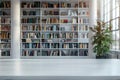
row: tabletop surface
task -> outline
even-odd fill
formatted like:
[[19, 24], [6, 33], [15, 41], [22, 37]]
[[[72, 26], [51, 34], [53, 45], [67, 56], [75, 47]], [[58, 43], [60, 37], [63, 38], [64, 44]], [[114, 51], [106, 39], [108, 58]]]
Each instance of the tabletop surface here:
[[19, 60], [3, 59], [4, 60], [0, 60], [0, 76], [120, 76], [120, 60], [116, 59], [99, 59], [101, 60], [97, 59], [23, 59]]

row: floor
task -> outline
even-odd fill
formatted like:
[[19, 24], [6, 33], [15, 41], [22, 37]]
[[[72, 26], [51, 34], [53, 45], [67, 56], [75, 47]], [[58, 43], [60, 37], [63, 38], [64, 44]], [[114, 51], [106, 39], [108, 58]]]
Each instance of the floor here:
[[100, 59], [102, 60], [96, 59], [98, 60], [94, 59], [32, 59], [34, 60], [26, 59], [19, 60], [11, 59], [13, 60], [6, 59], [2, 59], [4, 60], [0, 60], [0, 80], [120, 80], [120, 60], [118, 59]]

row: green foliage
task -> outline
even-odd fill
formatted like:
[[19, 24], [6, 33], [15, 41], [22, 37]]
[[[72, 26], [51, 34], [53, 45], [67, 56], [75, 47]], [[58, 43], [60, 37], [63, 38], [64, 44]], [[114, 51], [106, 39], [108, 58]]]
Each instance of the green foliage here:
[[93, 49], [95, 53], [97, 53], [98, 56], [101, 56], [107, 53], [110, 49], [110, 47], [113, 41], [112, 38], [112, 30], [111, 32], [112, 27], [110, 23], [110, 25], [107, 25], [103, 22], [97, 22], [97, 25], [93, 27], [90, 27], [90, 30], [95, 33], [92, 39], [92, 43], [94, 47]]

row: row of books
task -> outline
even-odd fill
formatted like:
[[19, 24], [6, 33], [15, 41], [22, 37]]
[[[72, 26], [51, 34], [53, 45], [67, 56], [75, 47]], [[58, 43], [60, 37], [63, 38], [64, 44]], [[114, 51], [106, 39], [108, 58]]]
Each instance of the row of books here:
[[8, 10], [0, 10], [0, 16], [10, 16], [10, 11]]
[[55, 38], [59, 38], [59, 33], [48, 33], [42, 34], [39, 32], [34, 33], [36, 32], [22, 32], [21, 38], [31, 38], [35, 39], [40, 38], [46, 38], [50, 39]]
[[61, 12], [61, 15], [59, 16], [64, 16], [73, 17], [77, 17], [78, 15], [81, 16], [89, 16], [89, 12], [86, 10], [82, 10], [78, 12], [77, 11], [73, 11], [67, 10], [70, 12]]
[[[60, 38], [52, 39], [37, 39], [25, 38], [27, 39], [22, 39], [21, 42], [24, 43], [75, 43], [76, 42], [77, 44], [79, 39], [71, 39], [73, 38], [69, 39], [65, 38], [61, 39]], [[0, 41], [2, 42], [0, 43], [5, 42], [10, 42], [10, 40], [4, 39]]]
[[[56, 4], [54, 1], [53, 3], [49, 2], [41, 2], [40, 4], [40, 1], [34, 1], [30, 2], [26, 1], [28, 2], [22, 2], [21, 5], [22, 8], [40, 8], [38, 7], [47, 8], [60, 8], [58, 7], [64, 8], [68, 8], [72, 7], [77, 8], [78, 6], [78, 4], [76, 3], [73, 4], [73, 3], [62, 2], [60, 3], [56, 1]], [[9, 1], [1, 1], [0, 4], [0, 8], [10, 8], [11, 6], [11, 2]], [[86, 1], [80, 1], [79, 4], [80, 9], [81, 8], [85, 8], [89, 7], [89, 4], [88, 3], [90, 2]]]
[[89, 18], [79, 18], [79, 22], [80, 24], [89, 23]]
[[[44, 35], [44, 33], [40, 35], [40, 33], [36, 32], [38, 33], [30, 33], [24, 32], [23, 35], [21, 35], [22, 38], [26, 38], [31, 39], [29, 38], [34, 39], [41, 39], [39, 38], [44, 39], [45, 38], [46, 39], [50, 39], [55, 38], [53, 39], [58, 38], [64, 38], [69, 39], [74, 38], [78, 38], [78, 33], [71, 32], [70, 34], [70, 32], [62, 33], [45, 33]], [[89, 33], [79, 33], [79, 38], [84, 38], [82, 39], [88, 38]]]
[[[76, 42], [77, 44], [78, 40], [79, 39], [58, 39], [60, 38], [56, 39], [35, 39], [25, 38], [27, 39], [22, 39], [21, 42], [24, 43], [60, 43], [60, 42], [64, 43], [68, 43], [69, 41], [69, 43]], [[8, 42], [8, 41], [9, 40], [5, 41]]]
[[10, 50], [1, 50], [0, 54], [1, 53], [0, 57], [1, 56], [10, 56]]
[[58, 8], [59, 7], [59, 3], [57, 1], [56, 3], [54, 2], [49, 3], [51, 2], [43, 2], [41, 3], [42, 5], [41, 4], [42, 8]]
[[66, 33], [62, 33], [60, 34], [60, 38], [74, 38], [74, 33], [70, 33], [68, 32]]
[[23, 10], [22, 13], [23, 16], [30, 15], [40, 15], [40, 10], [29, 10], [31, 11], [27, 10]]
[[0, 31], [10, 31], [11, 27], [10, 25], [1, 25], [0, 27]]
[[41, 44], [42, 48], [60, 48], [59, 43], [43, 43]]
[[12, 41], [9, 39], [2, 39], [1, 38], [0, 43], [10, 43]]
[[[41, 11], [39, 10], [30, 10], [32, 11], [27, 10], [23, 10], [22, 13], [23, 16], [30, 15], [39, 15], [40, 17], [41, 13], [43, 14], [41, 15], [46, 15], [44, 16], [49, 15], [59, 15], [59, 10], [52, 10], [48, 11], [50, 10], [45, 11], [47, 10], [43, 11], [43, 13]], [[78, 15], [81, 16], [89, 16], [89, 11], [87, 10], [80, 10], [79, 12], [76, 10], [65, 10], [67, 11], [62, 12], [64, 11], [60, 11], [60, 15], [63, 16], [73, 16], [77, 17]], [[1, 16], [3, 14], [4, 15], [8, 15], [8, 12], [3, 12], [5, 13], [0, 12]], [[9, 14], [10, 16], [10, 11]]]
[[[33, 39], [29, 38], [23, 39], [20, 41], [23, 43], [75, 43], [76, 42], [77, 43], [80, 38], [81, 40], [81, 36], [79, 39], [75, 38], [77, 39], [73, 38], [75, 39], [72, 38], [70, 39], [68, 38], [69, 39], [65, 38], [61, 39], [63, 38], [57, 38], [53, 39], [55, 38], [48, 39], [46, 38], [47, 39], [40, 38], [42, 39], [37, 38], [39, 39], [35, 39], [31, 38]], [[3, 42], [10, 42], [10, 40], [4, 40], [3, 38]], [[86, 37], [83, 39], [87, 38], [89, 37]], [[1, 40], [1, 42], [2, 42], [2, 41]]]
[[72, 8], [70, 7], [75, 8], [79, 7], [78, 6], [78, 2], [72, 2], [74, 3], [66, 2], [61, 2], [60, 5], [61, 8]]
[[89, 1], [80, 1], [79, 4], [79, 8], [89, 8]]
[[45, 17], [43, 20], [42, 18], [42, 23], [59, 23], [59, 18], [48, 18], [46, 19]]
[[43, 44], [39, 43], [22, 43], [22, 48], [59, 48], [59, 43], [41, 43]]
[[84, 48], [85, 48], [85, 49], [89, 47], [88, 44], [89, 43], [79, 43], [79, 48], [82, 48], [80, 49]]
[[10, 32], [1, 32], [0, 34], [0, 38], [3, 39], [10, 39], [11, 37]]
[[42, 2], [42, 8], [72, 8], [70, 7], [75, 8], [79, 7], [78, 6], [78, 3], [77, 2], [73, 3], [67, 2], [55, 2], [57, 3], [53, 2], [53, 3], [48, 2], [44, 2], [43, 4]]
[[67, 39], [74, 38], [78, 38], [78, 33], [74, 32], [63, 32], [65, 33], [60, 33], [60, 38], [69, 38]]
[[[89, 23], [89, 18], [81, 18], [77, 19], [79, 18], [73, 18], [69, 19], [65, 18], [67, 19], [64, 19], [60, 18], [62, 19], [56, 18], [45, 18], [40, 21], [40, 18], [22, 18], [21, 21], [23, 23], [38, 23], [42, 22], [43, 23], [48, 23], [46, 24], [51, 23], [58, 23], [56, 24], [61, 23], [68, 23], [77, 24], [78, 23], [78, 19], [80, 24], [86, 23]], [[3, 18], [5, 19], [1, 19], [1, 23], [10, 23], [10, 19], [8, 18]]]
[[40, 1], [42, 2], [38, 1], [25, 2], [25, 1], [21, 3], [21, 7], [24, 8], [40, 8], [38, 7], [47, 8], [60, 8], [58, 7], [65, 8], [72, 8], [70, 7], [75, 8], [79, 8], [77, 7], [84, 8], [88, 8], [89, 6], [88, 2], [86, 1], [80, 1], [78, 5], [78, 1], [74, 2], [57, 2], [59, 1], [48, 2]]
[[45, 39], [43, 38], [48, 39], [59, 38], [59, 33], [44, 33], [46, 34], [43, 33], [41, 37], [41, 38]]
[[9, 24], [11, 23], [11, 19], [9, 18], [0, 18], [0, 23], [4, 23]]
[[62, 10], [64, 11], [61, 10], [60, 12], [61, 16], [72, 16], [73, 18], [73, 16], [77, 17], [78, 15], [78, 11], [76, 10]]
[[[54, 42], [58, 43], [62, 43], [60, 42], [65, 43], [75, 43], [76, 42], [77, 44], [78, 40], [79, 39], [70, 38], [72, 39], [62, 38], [64, 39], [60, 38], [62, 39], [58, 38], [54, 39], [56, 38], [48, 39], [41, 39], [37, 38], [39, 39], [35, 39], [25, 38], [27, 39], [22, 39], [21, 42], [24, 43], [56, 43]], [[7, 42], [8, 42], [8, 41], [7, 40]], [[10, 42], [10, 41], [9, 40], [9, 42]]]
[[70, 32], [78, 31], [78, 26], [74, 25], [76, 26], [62, 26], [61, 24], [59, 32], [60, 31], [72, 31]]
[[52, 38], [54, 39], [41, 39], [41, 42], [44, 43], [59, 43], [59, 38], [54, 38], [56, 39]]
[[78, 26], [72, 26], [72, 30], [70, 31], [78, 31]]
[[[42, 34], [39, 32], [22, 32], [22, 33], [21, 37], [24, 38], [31, 38], [35, 39], [40, 38], [50, 39], [55, 38], [68, 38], [66, 39], [74, 38], [78, 38], [78, 33], [76, 32], [64, 32], [58, 33], [60, 32], [56, 33], [52, 33], [50, 32], [42, 33]], [[79, 33], [79, 38], [88, 38], [88, 33]], [[4, 37], [9, 38], [10, 36], [6, 33], [2, 34], [1, 33], [1, 37]]]
[[81, 25], [83, 26], [79, 26], [79, 31], [88, 31], [89, 29], [89, 25]]
[[34, 18], [23, 18], [21, 19], [21, 23], [40, 23], [40, 18], [32, 17]]
[[[84, 49], [88, 48], [88, 43], [22, 43], [22, 48], [42, 48], [40, 49], [45, 48], [66, 48], [64, 49], [73, 48], [79, 48]], [[6, 46], [7, 45], [8, 47], [8, 44], [3, 45]], [[10, 47], [10, 46], [9, 45], [9, 47]]]
[[60, 54], [58, 50], [41, 50], [43, 51], [37, 50], [22, 50], [22, 56], [60, 56]]
[[28, 31], [26, 30], [31, 31], [58, 31], [59, 29], [59, 25], [47, 25], [49, 26], [43, 25], [41, 28], [41, 25], [22, 25], [22, 30], [24, 31]]
[[43, 43], [41, 44], [42, 48], [50, 48], [50, 43]]
[[28, 38], [26, 39], [22, 39], [22, 43], [40, 43], [42, 41], [39, 39], [32, 39]]
[[80, 48], [83, 49], [81, 48], [85, 49], [88, 48], [88, 43], [63, 43], [62, 46], [62, 48]]
[[[64, 11], [60, 12], [61, 17], [62, 16], [76, 16], [77, 18], [78, 14], [80, 16], [88, 16], [89, 14], [88, 10], [81, 10], [80, 9], [79, 14], [77, 10], [67, 10], [67, 13], [66, 11], [62, 12]], [[30, 15], [39, 15], [40, 17], [41, 13], [40, 10], [30, 10], [32, 11], [27, 10], [23, 10], [22, 13], [23, 16]], [[46, 10], [41, 14], [44, 15], [59, 15], [59, 10], [52, 10], [48, 11], [50, 10], [46, 11]], [[7, 12], [2, 12], [1, 10], [0, 15], [10, 15], [10, 11], [9, 13]]]
[[78, 43], [63, 43], [62, 46], [62, 48], [78, 48]]
[[11, 47], [10, 43], [0, 43], [0, 48], [4, 49], [5, 48], [10, 48]]
[[10, 8], [11, 6], [11, 2], [9, 1], [0, 1], [0, 8]]
[[50, 10], [45, 10], [42, 15], [59, 15], [59, 10], [52, 10], [48, 11]]
[[[22, 25], [22, 30], [25, 31], [78, 31], [78, 26], [76, 25], [70, 26], [63, 26], [62, 27], [62, 24], [60, 28], [59, 25], [42, 25], [44, 26], [38, 25]], [[88, 31], [89, 30], [89, 26], [87, 25], [81, 25], [83, 26], [79, 26], [79, 31]], [[5, 26], [2, 27], [1, 25], [0, 30], [10, 30], [10, 26], [8, 25], [4, 27]], [[67, 29], [65, 28], [67, 27]]]
[[70, 19], [60, 19], [60, 23], [72, 23], [74, 24], [78, 23], [78, 19], [77, 18], [74, 18]]
[[39, 8], [41, 4], [40, 5], [40, 1], [30, 1], [32, 2], [28, 1], [30, 2], [26, 1], [27, 2], [23, 1], [21, 4], [21, 7], [24, 8]]
[[24, 31], [28, 30], [29, 31], [41, 31], [41, 26], [39, 25], [22, 25], [22, 30]]
[[44, 25], [43, 24], [42, 31], [59, 31], [59, 25], [52, 25], [48, 26]]
[[52, 18], [42, 19], [40, 22], [40, 18], [22, 18], [21, 21], [23, 23], [41, 23], [39, 22], [46, 23], [59, 23], [59, 19], [57, 18]]
[[26, 50], [22, 50], [22, 56], [35, 56], [36, 54], [40, 52], [41, 51], [30, 50], [32, 51]]
[[22, 32], [21, 38], [33, 38], [34, 39], [41, 38], [41, 33], [39, 32], [33, 33], [35, 32]]
[[79, 54], [77, 55], [82, 56], [88, 56], [88, 49], [86, 50], [79, 50]]
[[[59, 27], [59, 25], [50, 25], [46, 26], [48, 25], [43, 25], [42, 27], [39, 25], [22, 25], [22, 30], [24, 31], [28, 31], [26, 30], [31, 31], [60, 31], [58, 30], [63, 31], [77, 31], [78, 30], [78, 26], [74, 26], [73, 24], [73, 26], [69, 26]], [[65, 30], [65, 27], [67, 27], [71, 30]], [[86, 30], [86, 27], [85, 28]], [[59, 28], [60, 28], [60, 29], [59, 30]]]
[[87, 10], [80, 10], [78, 13], [79, 16], [89, 16], [89, 11]]
[[[63, 12], [62, 10], [60, 13], [61, 16], [76, 16], [77, 18], [78, 14], [80, 16], [89, 16], [89, 11], [87, 10], [80, 10], [79, 12], [76, 10], [68, 10]], [[23, 17], [25, 15], [41, 15], [41, 11], [40, 13], [40, 10], [30, 10], [32, 11], [27, 10], [23, 10], [22, 13]], [[59, 10], [52, 10], [48, 11], [50, 10], [46, 11], [46, 9], [42, 14], [43, 15], [59, 15]], [[10, 11], [9, 13], [4, 11], [5, 12], [0, 11], [0, 15], [10, 15]]]
[[72, 38], [78, 38], [78, 33], [76, 32], [61, 32], [63, 33], [59, 33], [61, 39], [62, 38], [69, 38], [67, 39]]
[[41, 48], [41, 44], [39, 43], [22, 43], [22, 48]]
[[61, 56], [87, 56], [88, 54], [88, 50], [22, 50], [22, 56], [60, 56], [61, 53]]
[[63, 39], [59, 39], [60, 44], [61, 42], [64, 43], [75, 43], [76, 42], [77, 44], [78, 41], [79, 40], [74, 38], [70, 39], [65, 38]]
[[82, 39], [88, 38], [88, 35], [90, 34], [86, 33], [79, 33], [79, 38], [84, 38]]
[[61, 56], [88, 56], [88, 50], [78, 50], [74, 49], [76, 50], [62, 50], [61, 52]]

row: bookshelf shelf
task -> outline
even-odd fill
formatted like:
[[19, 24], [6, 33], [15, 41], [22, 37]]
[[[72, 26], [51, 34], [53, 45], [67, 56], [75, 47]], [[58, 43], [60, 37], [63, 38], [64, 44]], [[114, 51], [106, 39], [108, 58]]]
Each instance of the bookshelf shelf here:
[[10, 17], [10, 15], [2, 15], [1, 18], [6, 18]]
[[49, 17], [50, 18], [55, 17], [59, 17], [59, 15], [42, 15], [43, 18], [48, 18]]
[[6, 57], [10, 57], [11, 55], [10, 51], [11, 53], [11, 4], [10, 0], [1, 0], [0, 3], [0, 56], [1, 58]]
[[42, 10], [59, 10], [61, 8], [39, 8]]
[[23, 7], [25, 8], [21, 8], [21, 10], [40, 10], [40, 7]]
[[20, 17], [26, 19], [29, 18], [35, 18], [39, 20], [40, 15], [35, 13], [36, 14], [32, 14], [28, 15], [30, 14], [25, 14]]
[[61, 10], [78, 10], [78, 8], [58, 8]]
[[[10, 50], [10, 48], [0, 48], [2, 50]], [[1, 55], [2, 55], [2, 54], [1, 53]]]
[[21, 57], [30, 56], [30, 57], [39, 56], [59, 56], [57, 57], [64, 56], [88, 56], [89, 54], [88, 50], [89, 48], [89, 40], [88, 36], [89, 32], [89, 0], [67, 0], [69, 1], [63, 0], [46, 0], [48, 1], [40, 0], [42, 1], [36, 0], [24, 0], [26, 1], [21, 1]]

